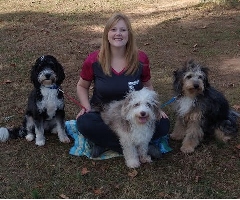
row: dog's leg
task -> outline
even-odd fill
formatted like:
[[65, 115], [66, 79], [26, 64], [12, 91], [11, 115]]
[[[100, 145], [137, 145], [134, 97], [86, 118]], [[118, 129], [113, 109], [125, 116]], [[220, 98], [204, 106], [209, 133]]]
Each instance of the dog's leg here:
[[35, 128], [36, 140], [35, 138], [36, 142], [35, 140], [36, 145], [41, 146], [45, 145], [44, 129], [43, 120], [37, 119], [39, 120], [35, 120]]
[[148, 143], [143, 143], [141, 144], [140, 144], [137, 150], [138, 150], [139, 158], [141, 163], [147, 163], [152, 162], [151, 158], [152, 157], [147, 154], [148, 150]]
[[27, 141], [33, 141], [35, 137], [34, 133], [33, 133], [35, 125], [34, 122], [33, 118], [31, 116], [27, 116], [26, 114], [24, 121], [24, 124], [23, 125], [27, 131], [27, 133], [26, 137], [25, 137]]
[[[120, 144], [122, 145], [123, 153], [125, 159], [126, 165], [130, 168], [136, 168], [140, 166], [140, 163], [136, 147], [133, 145], [131, 141], [129, 141], [129, 138], [123, 139], [124, 138], [120, 138]], [[126, 134], [125, 132], [124, 134]]]
[[231, 137], [231, 136], [224, 135], [226, 134], [218, 128], [214, 130], [216, 131], [214, 132], [216, 139], [217, 139], [224, 142], [225, 143], [232, 138]]
[[170, 134], [170, 138], [174, 140], [182, 140], [184, 137], [186, 133], [186, 127], [183, 123], [183, 120], [179, 117], [177, 117], [173, 132]]
[[69, 143], [70, 141], [70, 140], [66, 134], [64, 127], [64, 121], [60, 119], [57, 119], [56, 122], [57, 125], [56, 128], [58, 135], [59, 140], [64, 143]]
[[195, 121], [190, 121], [188, 124], [187, 130], [186, 131], [186, 135], [182, 143], [182, 146], [180, 150], [184, 153], [190, 153], [194, 152], [195, 147], [198, 146], [204, 135], [203, 131], [199, 124], [199, 122]]
[[45, 145], [45, 141], [44, 130], [42, 126], [38, 127], [35, 127], [36, 141], [36, 145], [40, 146], [44, 146]]
[[26, 136], [26, 140], [29, 141], [33, 141], [34, 137], [34, 134], [30, 132], [28, 132], [28, 134]]

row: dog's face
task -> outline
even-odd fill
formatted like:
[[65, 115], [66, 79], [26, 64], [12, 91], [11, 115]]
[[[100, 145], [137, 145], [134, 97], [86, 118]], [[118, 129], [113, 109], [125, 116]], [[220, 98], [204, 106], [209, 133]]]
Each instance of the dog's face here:
[[64, 70], [63, 69], [62, 65], [58, 62], [56, 58], [50, 55], [45, 55], [47, 56], [42, 56], [36, 60], [35, 64], [32, 66], [31, 75], [31, 80], [36, 88], [38, 88], [42, 85], [47, 87], [55, 85], [59, 87], [65, 78]]
[[156, 120], [159, 114], [159, 102], [157, 93], [146, 88], [141, 89], [143, 90], [130, 92], [126, 97], [123, 104], [121, 112], [122, 116], [124, 116], [127, 120], [132, 121], [139, 124], [144, 124], [148, 122], [150, 120]]
[[179, 94], [193, 98], [200, 94], [203, 94], [204, 90], [208, 87], [209, 87], [208, 78], [208, 72], [207, 74], [208, 69], [201, 66], [195, 63], [192, 60], [188, 62], [187, 61], [184, 67], [174, 72], [174, 90]]

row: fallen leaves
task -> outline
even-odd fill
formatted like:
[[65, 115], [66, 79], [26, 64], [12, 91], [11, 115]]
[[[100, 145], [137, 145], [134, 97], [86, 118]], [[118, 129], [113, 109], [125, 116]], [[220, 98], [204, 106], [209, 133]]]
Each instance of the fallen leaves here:
[[234, 105], [233, 108], [238, 111], [240, 111], [240, 105]]
[[240, 144], [236, 145], [236, 147], [239, 151], [240, 149]]
[[128, 172], [128, 176], [131, 178], [133, 178], [137, 176], [138, 174], [137, 170], [135, 169], [133, 169], [133, 171]]
[[102, 187], [100, 188], [94, 189], [93, 191], [95, 195], [101, 195], [103, 192], [103, 188]]
[[195, 179], [195, 183], [198, 183], [200, 179], [200, 176], [196, 176]]
[[85, 166], [83, 169], [82, 167], [81, 174], [81, 175], [85, 175], [89, 173], [90, 172]]
[[69, 197], [68, 197], [64, 194], [60, 194], [59, 196], [63, 199], [69, 199]]
[[5, 84], [9, 84], [13, 82], [10, 80], [5, 80], [4, 82]]
[[170, 195], [167, 193], [162, 191], [162, 193], [161, 191], [158, 195], [160, 199], [166, 198], [170, 198]]

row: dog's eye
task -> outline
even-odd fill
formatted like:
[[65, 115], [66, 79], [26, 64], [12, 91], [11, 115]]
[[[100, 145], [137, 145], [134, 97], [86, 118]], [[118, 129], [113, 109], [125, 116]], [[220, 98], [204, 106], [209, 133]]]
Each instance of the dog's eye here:
[[138, 103], [134, 104], [134, 107], [138, 107], [140, 104], [141, 103]]
[[191, 79], [192, 77], [192, 75], [190, 75], [186, 76], [187, 79]]
[[151, 104], [149, 103], [147, 103], [147, 107], [151, 107]]
[[203, 79], [203, 76], [200, 75], [198, 78], [199, 79]]

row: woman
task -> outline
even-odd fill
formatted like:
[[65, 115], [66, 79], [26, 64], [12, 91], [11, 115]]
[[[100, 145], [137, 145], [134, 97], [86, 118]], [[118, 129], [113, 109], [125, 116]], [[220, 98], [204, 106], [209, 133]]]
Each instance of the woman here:
[[[97, 157], [107, 149], [122, 153], [122, 150], [117, 137], [102, 120], [99, 112], [89, 112], [95, 108], [99, 107], [114, 100], [121, 100], [130, 90], [139, 90], [145, 87], [153, 90], [151, 79], [148, 56], [144, 52], [137, 49], [136, 43], [131, 24], [127, 16], [121, 13], [116, 13], [108, 20], [104, 30], [100, 51], [95, 51], [88, 56], [84, 62], [80, 74], [80, 78], [77, 84], [77, 94], [80, 102], [83, 106], [76, 118], [77, 120], [77, 126], [80, 133], [93, 142], [92, 157]], [[170, 124], [167, 115], [163, 112], [161, 112], [161, 118], [156, 125], [156, 130], [152, 139], [154, 140], [160, 137], [168, 134]], [[148, 153], [153, 157], [157, 158], [161, 156], [161, 153], [158, 148], [155, 148], [151, 145]], [[94, 82], [94, 89], [90, 102], [89, 99], [89, 89], [92, 82]]]

